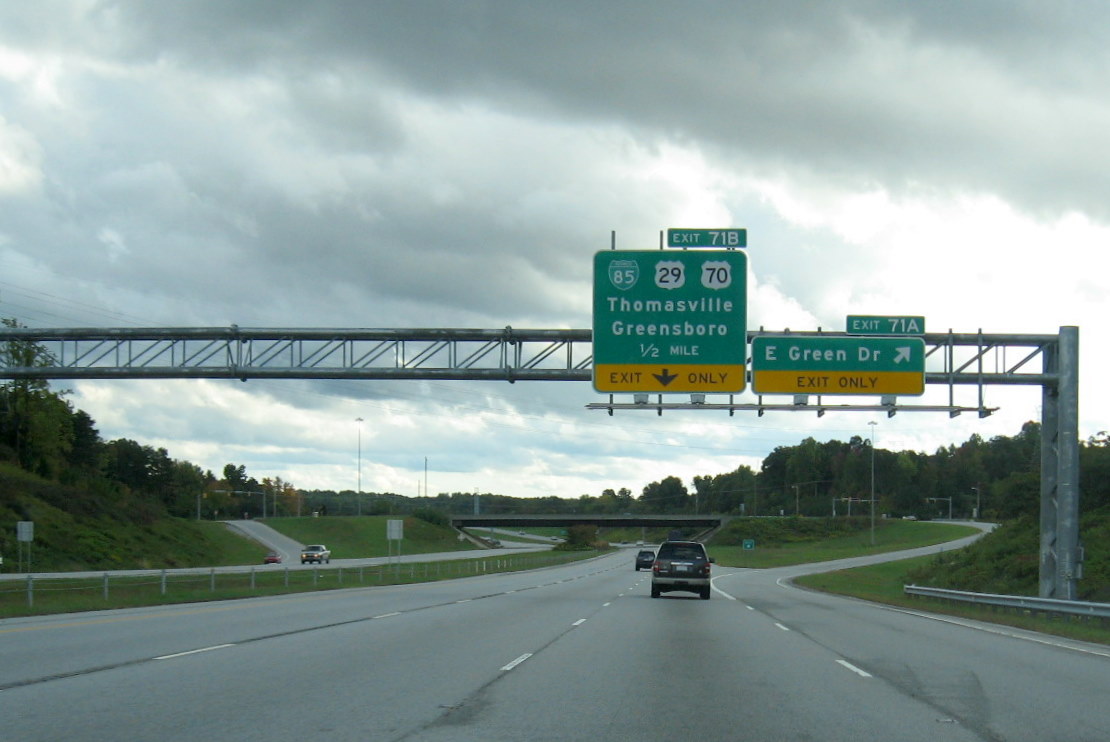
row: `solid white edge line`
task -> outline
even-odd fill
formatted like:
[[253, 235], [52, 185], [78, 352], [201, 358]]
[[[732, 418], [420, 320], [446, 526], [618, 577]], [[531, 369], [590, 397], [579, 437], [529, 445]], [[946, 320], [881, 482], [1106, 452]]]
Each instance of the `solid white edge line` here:
[[533, 653], [526, 653], [517, 658], [508, 664], [502, 667], [500, 671], [509, 671], [511, 670], [531, 657]]
[[726, 599], [735, 601], [738, 599], [721, 589], [716, 586], [715, 581], [718, 578], [711, 578], [710, 583], [712, 590], [725, 597]]
[[233, 644], [223, 644], [182, 652], [155, 657], [152, 659], [157, 660], [162, 660], [175, 658], [231, 647], [236, 645]]
[[870, 678], [874, 676], [844, 660], [836, 660], [837, 663], [860, 676], [866, 678]]

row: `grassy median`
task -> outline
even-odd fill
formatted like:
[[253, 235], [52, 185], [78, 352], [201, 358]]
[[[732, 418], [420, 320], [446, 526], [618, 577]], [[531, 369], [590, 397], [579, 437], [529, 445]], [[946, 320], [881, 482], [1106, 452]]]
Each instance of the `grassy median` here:
[[[870, 528], [865, 525], [861, 529], [811, 540], [792, 541], [779, 538], [767, 544], [773, 536], [765, 537], [753, 530], [766, 525], [756, 522], [750, 524], [752, 538], [746, 539], [743, 524], [732, 539], [740, 544], [708, 544], [709, 553], [723, 566], [749, 568], [767, 568], [820, 562], [916, 548], [944, 543], [977, 533], [973, 527], [945, 523], [884, 520], [877, 524], [872, 545]], [[744, 548], [743, 540], [750, 540], [752, 548]]]
[[1110, 644], [1110, 629], [1098, 621], [1072, 617], [1050, 617], [1030, 612], [954, 603], [938, 599], [907, 596], [902, 588], [909, 583], [907, 576], [914, 569], [926, 565], [935, 558], [934, 555], [870, 566], [804, 576], [794, 579], [795, 584], [808, 588], [921, 611], [955, 616], [999, 624], [1096, 643]]

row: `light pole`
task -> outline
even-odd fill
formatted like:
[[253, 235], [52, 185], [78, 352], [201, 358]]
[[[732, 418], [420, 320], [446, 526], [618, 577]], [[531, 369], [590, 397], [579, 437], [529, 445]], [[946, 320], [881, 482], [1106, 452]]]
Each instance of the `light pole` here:
[[357, 515], [361, 515], [361, 431], [363, 419], [359, 417], [354, 420], [358, 423], [357, 432], [357, 470], [356, 509]]
[[977, 520], [981, 517], [981, 493], [979, 485], [971, 488], [976, 494], [976, 506], [973, 520], [974, 519]]
[[875, 432], [877, 423], [874, 421], [869, 421], [868, 425], [871, 426], [871, 487], [871, 515], [870, 538], [871, 545], [875, 546], [875, 470], [874, 466], [875, 446]]

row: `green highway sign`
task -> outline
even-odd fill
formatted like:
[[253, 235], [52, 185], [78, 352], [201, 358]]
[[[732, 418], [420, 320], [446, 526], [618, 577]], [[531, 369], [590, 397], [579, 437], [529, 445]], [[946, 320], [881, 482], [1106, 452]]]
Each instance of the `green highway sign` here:
[[885, 316], [863, 315], [848, 315], [846, 323], [846, 330], [848, 334], [855, 335], [922, 335], [925, 331], [925, 316]]
[[691, 229], [669, 228], [667, 232], [667, 247], [690, 248], [713, 248], [720, 249], [746, 247], [747, 241], [746, 229], [738, 228], [710, 229]]
[[595, 254], [593, 327], [594, 387], [598, 392], [739, 392], [745, 388], [747, 255], [739, 250], [695, 251], [605, 251]]
[[920, 395], [924, 393], [925, 377], [925, 341], [920, 337], [868, 337], [793, 335], [762, 335], [754, 338], [752, 344], [752, 388], [758, 394], [875, 395]]

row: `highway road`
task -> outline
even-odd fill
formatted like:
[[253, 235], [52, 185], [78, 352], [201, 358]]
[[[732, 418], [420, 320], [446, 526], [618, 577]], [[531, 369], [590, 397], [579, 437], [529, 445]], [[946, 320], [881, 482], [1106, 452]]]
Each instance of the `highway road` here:
[[1103, 742], [1110, 737], [1110, 649], [986, 624], [884, 607], [793, 588], [785, 580], [805, 567], [758, 571], [715, 567], [714, 594], [708, 602], [678, 592], [651, 600], [648, 573], [633, 571], [633, 549], [588, 561], [525, 573], [492, 575], [421, 585], [363, 588], [313, 594], [0, 621], [0, 738], [7, 740], [253, 740], [282, 741], [601, 740], [973, 740]]

